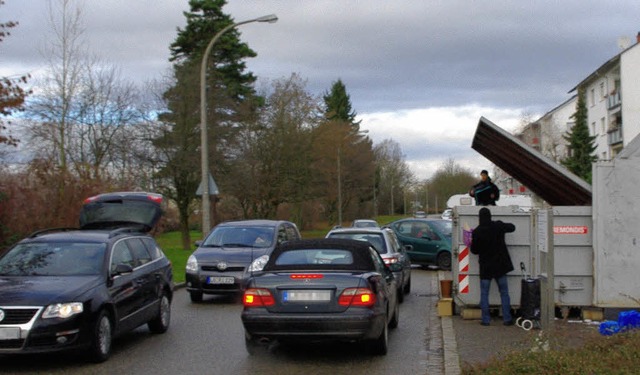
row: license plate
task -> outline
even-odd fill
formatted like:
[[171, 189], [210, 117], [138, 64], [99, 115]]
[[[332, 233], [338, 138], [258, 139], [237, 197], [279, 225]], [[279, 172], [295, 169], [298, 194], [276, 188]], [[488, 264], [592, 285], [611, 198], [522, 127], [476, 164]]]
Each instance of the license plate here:
[[235, 280], [234, 281], [234, 277], [208, 277], [207, 280], [207, 284], [233, 284]]
[[283, 302], [297, 302], [301, 301], [308, 302], [323, 302], [330, 301], [331, 297], [331, 291], [283, 291]]
[[0, 328], [0, 340], [8, 340], [19, 339], [20, 337], [20, 328], [15, 327], [10, 327], [6, 328]]

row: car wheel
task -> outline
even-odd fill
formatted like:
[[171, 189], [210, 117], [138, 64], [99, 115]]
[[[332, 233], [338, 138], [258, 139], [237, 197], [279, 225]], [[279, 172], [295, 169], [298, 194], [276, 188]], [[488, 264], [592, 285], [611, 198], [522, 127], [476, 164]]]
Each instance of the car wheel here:
[[98, 315], [93, 328], [90, 350], [89, 355], [93, 362], [99, 363], [107, 360], [111, 353], [111, 348], [113, 336], [113, 327], [108, 313], [103, 309]]
[[451, 254], [448, 252], [442, 252], [437, 255], [437, 265], [440, 269], [445, 270], [450, 270], [451, 268]]
[[169, 327], [170, 323], [171, 313], [171, 306], [169, 298], [166, 293], [163, 292], [160, 299], [158, 313], [156, 317], [150, 321], [148, 323], [149, 330], [154, 333], [162, 333], [166, 332]]
[[201, 292], [196, 291], [192, 291], [188, 293], [190, 293], [190, 297], [191, 301], [195, 303], [202, 302], [203, 298], [203, 293]]
[[380, 336], [371, 343], [371, 352], [376, 355], [386, 355], [388, 350], [388, 325], [384, 323], [384, 326]]
[[403, 289], [403, 291], [405, 294], [409, 294], [411, 289], [411, 279], [410, 276], [406, 284]]
[[389, 328], [390, 328], [394, 329], [398, 327], [399, 321], [399, 317], [400, 311], [399, 304], [396, 304], [394, 311], [393, 317], [389, 323]]

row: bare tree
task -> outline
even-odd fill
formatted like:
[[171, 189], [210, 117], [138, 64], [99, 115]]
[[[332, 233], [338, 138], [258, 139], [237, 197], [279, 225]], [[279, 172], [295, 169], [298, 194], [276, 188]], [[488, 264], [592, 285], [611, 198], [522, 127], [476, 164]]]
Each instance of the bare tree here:
[[400, 146], [397, 142], [390, 139], [386, 139], [374, 147], [375, 162], [377, 166], [378, 170], [379, 181], [377, 185], [379, 193], [377, 196], [381, 207], [386, 205], [389, 209], [389, 214], [392, 215], [397, 211], [397, 202], [402, 200], [398, 199], [404, 188], [410, 186], [414, 178], [405, 160], [405, 157], [401, 150]]

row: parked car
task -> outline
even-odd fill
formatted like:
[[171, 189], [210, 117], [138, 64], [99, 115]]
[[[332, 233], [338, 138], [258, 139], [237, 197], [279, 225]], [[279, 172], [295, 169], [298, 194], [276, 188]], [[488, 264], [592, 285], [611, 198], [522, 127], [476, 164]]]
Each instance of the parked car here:
[[426, 218], [427, 216], [426, 212], [424, 211], [417, 211], [414, 213], [414, 217], [417, 218]]
[[357, 219], [352, 222], [352, 227], [355, 228], [379, 228], [380, 226], [377, 221], [370, 219]]
[[403, 245], [409, 245], [410, 247], [407, 252], [413, 264], [419, 264], [424, 266], [435, 265], [442, 269], [447, 270], [451, 269], [452, 259], [451, 249], [452, 220], [410, 218], [395, 221], [389, 224], [396, 234]]
[[441, 217], [442, 219], [447, 220], [452, 220], [453, 214], [453, 213], [452, 209], [445, 209], [442, 214]]
[[367, 241], [376, 249], [383, 259], [384, 263], [392, 270], [397, 281], [398, 289], [398, 300], [402, 303], [404, 299], [404, 294], [409, 294], [411, 287], [411, 261], [403, 245], [402, 246], [392, 229], [388, 228], [342, 228], [328, 231], [327, 238], [340, 238]]
[[80, 228], [58, 228], [39, 231], [20, 241], [0, 258], [0, 353], [37, 353], [76, 349], [85, 350], [93, 361], [100, 362], [107, 360], [111, 352], [113, 338], [146, 323], [153, 333], [163, 333], [169, 328], [173, 285], [171, 264], [153, 238], [147, 234], [161, 216], [163, 197], [156, 193], [105, 193], [86, 199], [80, 215]]
[[301, 238], [298, 228], [294, 223], [286, 221], [262, 220], [229, 221], [217, 225], [202, 242], [197, 242], [198, 247], [188, 259], [186, 266], [186, 288], [189, 293], [192, 302], [201, 302], [204, 294], [237, 294], [243, 291], [251, 270], [248, 269], [254, 260], [259, 259], [264, 262], [276, 246], [285, 242]]
[[241, 318], [245, 331], [245, 341], [248, 352], [253, 353], [271, 340], [290, 341], [342, 340], [365, 342], [374, 354], [385, 355], [388, 349], [388, 328], [396, 328], [399, 321], [399, 310], [396, 281], [391, 271], [385, 265], [379, 254], [368, 242], [342, 239], [316, 239], [290, 242], [279, 247], [274, 251], [262, 270], [251, 277], [244, 293]]

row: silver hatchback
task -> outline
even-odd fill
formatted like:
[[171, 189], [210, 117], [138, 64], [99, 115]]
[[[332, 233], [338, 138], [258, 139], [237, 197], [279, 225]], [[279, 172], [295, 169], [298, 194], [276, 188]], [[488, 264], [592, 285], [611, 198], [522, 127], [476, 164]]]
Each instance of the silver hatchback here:
[[400, 242], [391, 228], [335, 228], [328, 232], [325, 238], [335, 238], [350, 239], [364, 241], [368, 241], [378, 252], [387, 266], [393, 273], [397, 281], [398, 289], [398, 301], [402, 303], [404, 295], [409, 293], [411, 288], [411, 263], [405, 247]]

